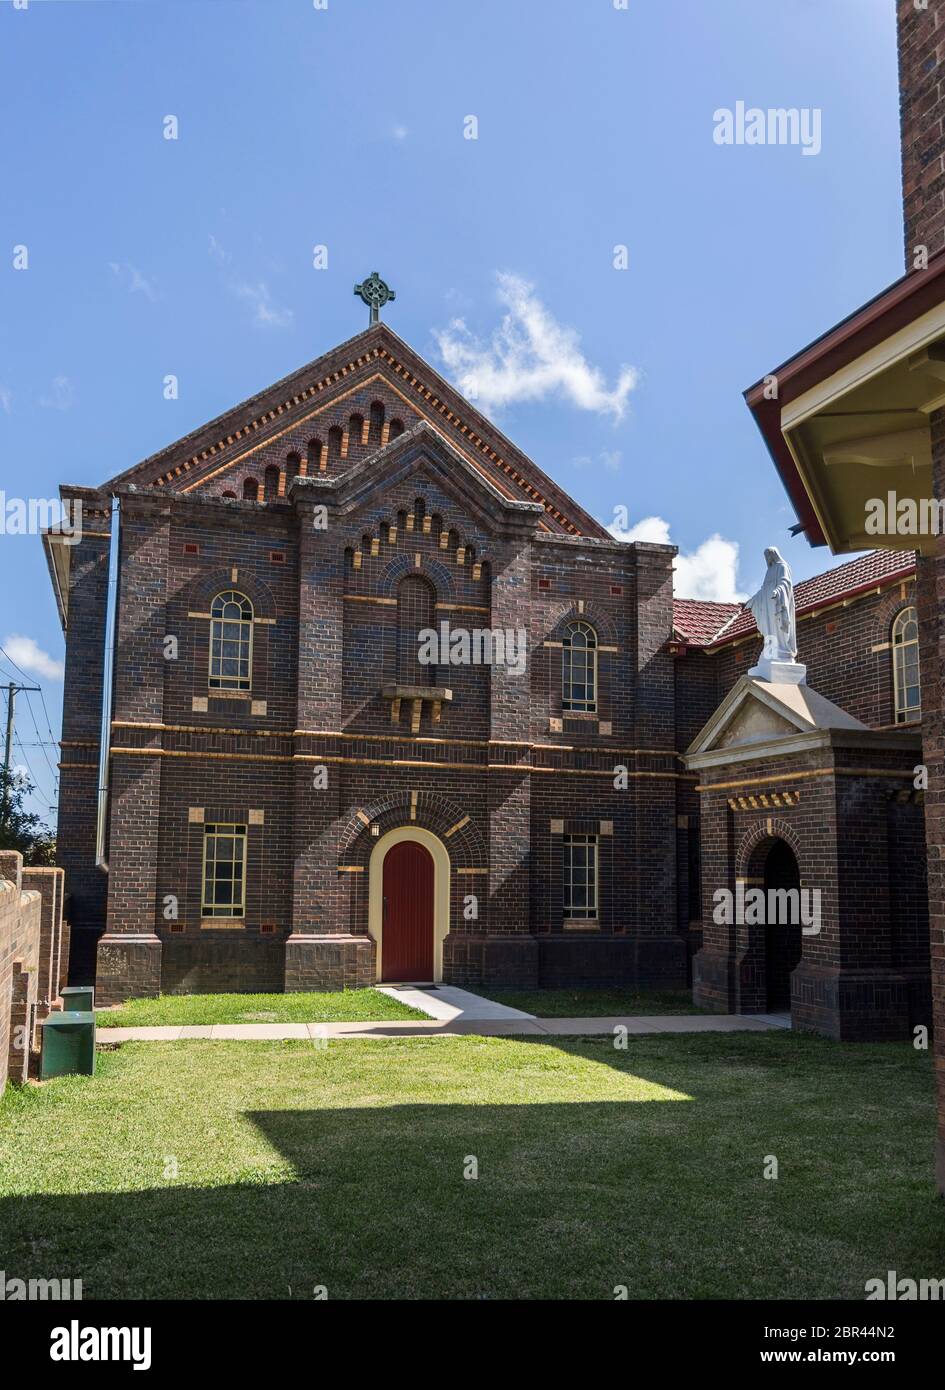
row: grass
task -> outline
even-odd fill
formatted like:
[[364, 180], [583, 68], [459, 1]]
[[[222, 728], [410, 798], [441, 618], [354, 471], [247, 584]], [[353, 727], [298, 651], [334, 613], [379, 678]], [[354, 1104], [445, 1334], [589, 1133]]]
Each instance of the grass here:
[[694, 1015], [708, 1012], [693, 1005], [690, 992], [686, 990], [649, 991], [641, 993], [618, 989], [549, 989], [527, 990], [495, 990], [487, 997], [542, 1018], [564, 1017], [576, 1018], [653, 1015]]
[[164, 995], [150, 999], [133, 999], [114, 1009], [97, 1011], [96, 1020], [98, 1028], [288, 1022], [427, 1020], [427, 1015], [375, 989], [366, 988], [336, 991], [258, 994], [220, 994]]
[[[624, 1051], [607, 1039], [442, 1038], [309, 1044], [300, 1041], [136, 1043], [99, 1053], [96, 1077], [69, 1077], [8, 1092], [0, 1103], [0, 1228], [6, 1277], [82, 1277], [84, 1297], [307, 1299], [323, 1284], [330, 1298], [611, 1298], [621, 1284], [636, 1298], [864, 1298], [864, 1282], [891, 1269], [912, 1277], [940, 1277], [945, 1271], [945, 1205], [935, 1197], [931, 1161], [934, 1120], [931, 1058], [907, 1045], [848, 1045], [779, 1032], [632, 1037]], [[780, 1164], [777, 1181], [763, 1176], [770, 1155]]]

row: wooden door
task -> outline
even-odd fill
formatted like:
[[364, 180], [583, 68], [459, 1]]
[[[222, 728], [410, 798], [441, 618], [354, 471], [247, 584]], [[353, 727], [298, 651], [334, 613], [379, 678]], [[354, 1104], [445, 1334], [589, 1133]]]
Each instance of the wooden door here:
[[432, 981], [434, 969], [434, 863], [429, 851], [417, 841], [398, 842], [386, 854], [383, 865], [382, 977], [384, 981]]

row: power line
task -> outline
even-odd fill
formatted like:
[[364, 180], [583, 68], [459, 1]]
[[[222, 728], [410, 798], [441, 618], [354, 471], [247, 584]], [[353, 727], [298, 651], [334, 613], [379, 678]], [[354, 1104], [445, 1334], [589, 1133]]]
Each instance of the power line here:
[[[57, 778], [57, 773], [52, 764], [46, 751], [46, 745], [41, 742], [38, 745], [41, 749], [48, 768], [53, 781], [53, 789], [56, 790]], [[27, 707], [29, 711], [36, 735], [38, 741], [41, 737], [38, 724], [29, 697], [29, 693], [27, 693], [26, 698]]]
[[0, 653], [15, 669], [23, 677], [28, 680], [29, 678], [26, 672], [22, 670], [13, 659], [9, 655], [1, 645], [0, 648]]

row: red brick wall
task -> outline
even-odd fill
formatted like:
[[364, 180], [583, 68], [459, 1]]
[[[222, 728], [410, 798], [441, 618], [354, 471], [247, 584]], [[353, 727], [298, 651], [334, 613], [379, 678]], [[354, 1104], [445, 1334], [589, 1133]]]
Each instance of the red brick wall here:
[[[910, 0], [898, 0], [899, 76], [900, 80], [905, 261], [907, 271], [913, 269], [916, 246], [926, 246], [931, 254], [945, 246], [945, 125], [945, 8], [940, 0], [930, 0], [927, 10], [916, 9]], [[940, 1190], [945, 1191], [945, 847], [945, 712], [942, 705], [942, 663], [945, 658], [945, 545], [939, 537], [936, 555], [919, 558], [917, 577], [917, 604], [920, 628], [923, 717], [923, 757], [929, 772], [925, 811], [929, 910], [938, 1102], [937, 1176]], [[945, 410], [930, 415], [934, 496], [945, 496]]]
[[943, 126], [943, 61], [945, 57], [945, 11], [940, 0], [928, 0], [927, 8], [918, 8], [913, 0], [897, 0], [905, 260], [907, 269], [913, 268], [917, 248], [924, 246], [930, 255], [945, 247], [945, 130]]
[[0, 1093], [8, 1080], [23, 1083], [28, 1075], [31, 1048], [34, 1042], [38, 997], [42, 903], [40, 893], [22, 888], [22, 862], [20, 854], [4, 852], [0, 857]]
[[[442, 837], [467, 816], [466, 829], [445, 841], [457, 867], [483, 871], [454, 877], [446, 964], [454, 979], [683, 981], [685, 950], [676, 933], [675, 681], [666, 643], [671, 629], [671, 547], [566, 540], [537, 532], [534, 507], [498, 525], [457, 498], [435, 469], [391, 477], [352, 511], [339, 510], [323, 484], [265, 504], [141, 492], [123, 497], [118, 668], [113, 716], [108, 937], [100, 950], [100, 1000], [163, 989], [278, 989], [288, 945], [292, 983], [361, 978], [371, 967], [371, 950], [304, 957], [305, 941], [324, 935], [367, 942], [367, 873], [353, 872], [373, 843], [363, 817], [389, 828], [413, 819]], [[419, 574], [430, 584], [437, 623], [527, 632], [527, 672], [474, 664], [438, 667], [428, 679], [453, 692], [435, 724], [429, 703], [414, 734], [407, 700], [395, 725], [382, 687], [399, 682], [397, 584]], [[249, 825], [246, 915], [240, 929], [201, 926], [202, 825], [215, 819], [248, 823], [251, 810], [263, 824]], [[245, 699], [207, 693], [209, 607], [215, 593], [232, 587], [250, 597], [255, 613], [252, 688]], [[551, 822], [600, 830], [601, 894], [597, 929], [579, 934], [562, 922], [559, 852]], [[561, 636], [568, 619], [581, 617], [596, 628], [599, 645], [599, 710], [583, 718], [561, 709]], [[314, 508], [325, 496], [331, 514], [327, 531], [314, 526]], [[463, 917], [463, 898], [471, 891], [480, 899], [478, 918]], [[627, 767], [627, 789], [613, 786], [620, 767]], [[165, 658], [166, 637], [176, 638], [176, 658]], [[328, 785], [316, 788], [313, 773], [324, 766]]]

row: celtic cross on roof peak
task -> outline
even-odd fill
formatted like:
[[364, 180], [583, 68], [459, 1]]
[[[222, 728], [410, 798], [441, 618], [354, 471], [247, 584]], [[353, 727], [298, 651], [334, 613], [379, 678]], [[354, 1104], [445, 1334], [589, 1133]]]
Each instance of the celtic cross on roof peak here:
[[379, 322], [379, 309], [396, 298], [396, 293], [379, 276], [375, 270], [360, 284], [355, 285], [354, 292], [370, 308], [370, 325]]

